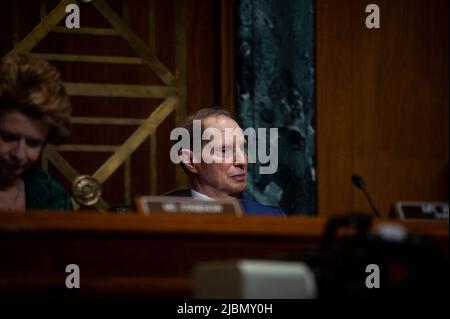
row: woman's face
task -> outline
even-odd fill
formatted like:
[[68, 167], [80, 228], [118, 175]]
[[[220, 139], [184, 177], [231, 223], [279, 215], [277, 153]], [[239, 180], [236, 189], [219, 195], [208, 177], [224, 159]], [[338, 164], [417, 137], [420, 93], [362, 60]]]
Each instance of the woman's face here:
[[19, 111], [12, 110], [0, 113], [0, 181], [5, 182], [13, 182], [27, 169], [36, 162], [39, 157], [46, 140], [48, 131], [48, 125], [39, 120], [27, 116]]

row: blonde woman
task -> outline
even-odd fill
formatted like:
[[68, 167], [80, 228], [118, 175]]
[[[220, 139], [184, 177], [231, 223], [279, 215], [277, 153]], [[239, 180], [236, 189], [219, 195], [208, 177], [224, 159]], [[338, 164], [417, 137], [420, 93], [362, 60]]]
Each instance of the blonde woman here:
[[72, 205], [70, 196], [59, 183], [35, 165], [46, 143], [59, 144], [64, 142], [70, 134], [70, 118], [71, 108], [69, 99], [62, 84], [58, 70], [47, 62], [36, 57], [20, 54], [9, 54], [2, 59], [0, 65], [0, 211], [51, 210], [72, 210]]

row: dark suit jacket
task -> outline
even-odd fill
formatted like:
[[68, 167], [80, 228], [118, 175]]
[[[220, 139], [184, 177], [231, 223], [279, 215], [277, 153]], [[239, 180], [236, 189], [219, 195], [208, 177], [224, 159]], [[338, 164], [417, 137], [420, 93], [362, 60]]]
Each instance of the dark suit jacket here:
[[[285, 216], [284, 212], [280, 209], [276, 207], [263, 205], [255, 201], [243, 199], [239, 199], [244, 211], [245, 215], [264, 216], [273, 216], [271, 215], [280, 216]], [[188, 197], [192, 197], [191, 190], [189, 189], [182, 189], [180, 190], [176, 190], [165, 194], [162, 196], [173, 196]]]

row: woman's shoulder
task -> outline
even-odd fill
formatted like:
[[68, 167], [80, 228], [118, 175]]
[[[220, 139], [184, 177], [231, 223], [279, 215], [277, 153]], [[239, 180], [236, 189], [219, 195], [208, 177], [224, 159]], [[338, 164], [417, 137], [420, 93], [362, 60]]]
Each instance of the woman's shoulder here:
[[25, 183], [26, 199], [26, 203], [27, 209], [39, 209], [62, 210], [72, 210], [72, 205], [70, 195], [64, 188], [64, 187], [48, 174], [36, 166], [32, 166], [21, 176]]

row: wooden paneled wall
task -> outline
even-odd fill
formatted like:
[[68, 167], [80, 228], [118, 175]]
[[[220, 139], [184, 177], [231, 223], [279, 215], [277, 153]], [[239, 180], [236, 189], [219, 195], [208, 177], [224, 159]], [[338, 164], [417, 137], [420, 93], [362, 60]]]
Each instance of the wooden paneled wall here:
[[[352, 185], [350, 177], [355, 171], [365, 178], [366, 185], [382, 215], [387, 215], [391, 204], [397, 201], [429, 201], [448, 200], [449, 112], [448, 18], [449, 14], [449, 2], [445, 0], [398, 0], [394, 1], [382, 0], [371, 1], [353, 0], [316, 0], [316, 43], [317, 65], [316, 69], [318, 182], [318, 207], [321, 215], [331, 215], [354, 211], [368, 211], [368, 206], [362, 193]], [[377, 3], [380, 9], [381, 29], [366, 29], [365, 24], [365, 7], [370, 3]]]
[[[151, 41], [156, 42], [157, 57], [174, 73], [176, 56], [175, 41], [175, 17], [176, 7], [183, 7], [185, 26], [185, 33], [184, 37], [186, 62], [187, 112], [193, 112], [203, 107], [223, 104], [227, 109], [233, 109], [230, 97], [230, 80], [222, 80], [222, 75], [232, 68], [233, 61], [220, 53], [223, 46], [229, 49], [232, 36], [224, 26], [232, 24], [232, 1], [221, 3], [217, 1], [203, 0], [179, 2], [175, 0], [127, 1], [127, 14], [124, 6], [125, 0], [109, 0], [108, 3], [119, 16], [126, 16], [127, 23], [144, 43]], [[131, 178], [131, 198], [138, 194], [161, 194], [176, 188], [175, 165], [171, 163], [169, 156], [171, 142], [169, 138], [171, 129], [175, 126], [175, 117], [173, 113], [157, 130], [157, 163], [151, 163], [147, 141], [135, 151], [131, 160], [131, 175], [138, 178]], [[61, 71], [63, 82], [83, 82], [148, 85], [160, 85], [160, 81], [147, 66], [139, 65], [121, 65], [75, 62], [53, 62]], [[37, 53], [52, 53], [131, 56], [136, 55], [121, 37], [112, 37], [58, 33], [50, 33], [31, 51]], [[72, 96], [73, 115], [80, 117], [86, 116], [124, 118], [145, 118], [161, 103], [161, 99], [144, 99]], [[17, 40], [20, 40], [39, 23], [40, 1], [0, 1], [0, 57], [13, 49], [13, 30], [17, 31]], [[137, 128], [129, 126], [105, 125], [97, 127], [75, 124], [69, 144], [120, 144]], [[108, 153], [96, 153], [88, 154], [73, 152], [63, 154], [77, 171], [84, 174], [91, 174], [112, 154]], [[124, 190], [125, 168], [121, 167], [103, 186], [103, 196], [110, 205], [117, 205], [125, 203]], [[110, 28], [111, 26], [91, 4], [80, 4], [81, 27], [95, 27]], [[72, 184], [51, 164], [48, 171], [69, 190]], [[156, 165], [158, 180], [155, 190], [150, 189], [150, 174], [149, 170], [151, 165]], [[46, 0], [47, 11], [53, 9], [60, 0]], [[150, 5], [154, 6], [155, 20], [151, 22], [148, 14]], [[149, 24], [154, 24], [155, 38], [149, 39]], [[229, 38], [222, 39], [221, 33]]]
[[[351, 184], [350, 177], [355, 171], [363, 176], [375, 202], [382, 214], [386, 215], [392, 203], [399, 200], [429, 201], [434, 200], [448, 200], [448, 136], [449, 132], [448, 113], [449, 105], [448, 84], [448, 0], [377, 0], [373, 1], [351, 0], [316, 0], [316, 82], [318, 205], [320, 215], [333, 215], [353, 211], [367, 211], [368, 207], [363, 195]], [[197, 0], [186, 2], [187, 107], [189, 112], [205, 106], [225, 103], [228, 108], [233, 109], [233, 59], [230, 54], [233, 50], [234, 33], [231, 29], [235, 12], [232, 1]], [[11, 49], [12, 39], [11, 1], [0, 1], [0, 51], [2, 55]], [[381, 29], [366, 29], [364, 22], [367, 15], [364, 8], [370, 3], [378, 4], [381, 11]], [[169, 163], [169, 170], [159, 167], [167, 176], [158, 187], [159, 194], [174, 187], [173, 165]], [[27, 9], [20, 13], [25, 17], [31, 17], [38, 6], [29, 4]], [[145, 189], [145, 183], [137, 184], [137, 190]], [[76, 77], [76, 70], [71, 73], [62, 76]], [[164, 6], [164, 1], [158, 1], [159, 5]]]

